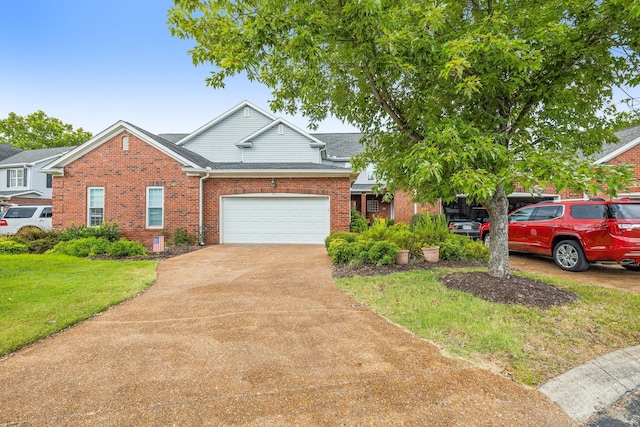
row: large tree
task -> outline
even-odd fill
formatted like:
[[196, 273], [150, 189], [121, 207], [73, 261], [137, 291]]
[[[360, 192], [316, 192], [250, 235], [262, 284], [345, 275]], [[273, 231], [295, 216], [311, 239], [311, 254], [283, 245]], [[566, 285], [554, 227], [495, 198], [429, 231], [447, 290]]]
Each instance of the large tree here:
[[300, 110], [314, 124], [331, 114], [365, 131], [365, 151], [354, 163], [360, 168], [372, 161], [391, 192], [400, 189], [413, 193], [417, 201], [452, 200], [458, 194], [466, 194], [469, 200], [481, 203], [488, 211], [492, 227], [489, 273], [497, 277], [509, 276], [507, 233], [508, 195], [518, 183], [533, 191], [552, 183], [561, 188], [615, 194], [630, 176], [630, 169], [595, 165], [588, 157], [615, 138], [610, 128], [613, 113], [612, 86], [638, 83], [640, 19], [640, 3], [623, 0], [403, 0], [174, 0], [175, 5], [169, 12], [169, 26], [175, 37], [195, 39], [195, 46], [190, 52], [194, 63], [215, 65], [207, 84], [223, 88], [225, 78], [241, 73], [272, 88], [271, 109], [292, 113]]
[[72, 125], [64, 123], [59, 119], [47, 116], [43, 111], [38, 111], [24, 117], [11, 112], [6, 119], [0, 119], [0, 142], [18, 147], [24, 149], [34, 149], [69, 146], [82, 144], [92, 137], [92, 134], [80, 128], [74, 130]]

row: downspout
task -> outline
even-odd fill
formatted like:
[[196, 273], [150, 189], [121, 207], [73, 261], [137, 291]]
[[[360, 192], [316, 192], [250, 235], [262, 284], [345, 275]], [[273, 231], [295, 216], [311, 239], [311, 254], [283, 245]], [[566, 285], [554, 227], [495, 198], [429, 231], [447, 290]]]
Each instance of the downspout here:
[[[204, 247], [205, 243], [204, 240], [203, 217], [203, 182], [210, 177], [211, 172], [207, 171], [206, 175], [200, 178], [199, 183], [199, 241], [199, 245]], [[211, 170], [208, 166], [206, 170]]]

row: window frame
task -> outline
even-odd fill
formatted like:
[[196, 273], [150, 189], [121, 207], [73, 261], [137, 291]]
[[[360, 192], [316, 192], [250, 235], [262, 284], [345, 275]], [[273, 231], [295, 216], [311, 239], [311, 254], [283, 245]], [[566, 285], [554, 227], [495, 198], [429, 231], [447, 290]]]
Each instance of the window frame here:
[[366, 208], [367, 212], [376, 213], [380, 211], [380, 204], [378, 200], [374, 199], [368, 199], [366, 202]]
[[[87, 227], [98, 227], [105, 222], [105, 187], [91, 186], [87, 188]], [[92, 193], [95, 191], [102, 191], [102, 201], [101, 206], [92, 206]], [[92, 214], [92, 210], [96, 210], [101, 208], [100, 219], [98, 223], [94, 223], [93, 218], [97, 218], [98, 216]]]
[[11, 168], [7, 170], [7, 188], [10, 189], [20, 188], [24, 188], [28, 187], [28, 177], [27, 179], [28, 174], [26, 168]]
[[[145, 225], [147, 229], [160, 229], [164, 228], [164, 214], [165, 210], [164, 203], [164, 186], [146, 186], [146, 195], [145, 218]], [[150, 206], [150, 197], [152, 190], [161, 190], [161, 201], [160, 206]], [[160, 225], [150, 223], [151, 215], [150, 216], [151, 209], [160, 209]]]

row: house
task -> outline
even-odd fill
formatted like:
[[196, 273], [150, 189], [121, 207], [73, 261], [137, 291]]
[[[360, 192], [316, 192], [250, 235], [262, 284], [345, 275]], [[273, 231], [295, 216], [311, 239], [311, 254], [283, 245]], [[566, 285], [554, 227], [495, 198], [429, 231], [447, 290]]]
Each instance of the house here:
[[125, 236], [151, 246], [154, 236], [173, 235], [179, 228], [199, 237], [202, 243], [321, 243], [331, 231], [348, 231], [350, 219], [350, 186], [356, 176], [348, 166], [323, 163], [322, 153], [325, 143], [282, 119], [278, 118], [248, 102], [243, 102], [190, 134], [173, 134], [155, 135], [127, 122], [119, 121], [49, 164], [42, 171], [53, 176], [53, 228], [64, 228], [74, 225], [96, 226], [105, 221], [117, 221]]
[[43, 167], [75, 147], [64, 147], [29, 150], [22, 150], [18, 148], [2, 144], [0, 144], [0, 158], [5, 154], [9, 154], [0, 161], [0, 202], [15, 204], [50, 204], [52, 200], [52, 175], [38, 173]]

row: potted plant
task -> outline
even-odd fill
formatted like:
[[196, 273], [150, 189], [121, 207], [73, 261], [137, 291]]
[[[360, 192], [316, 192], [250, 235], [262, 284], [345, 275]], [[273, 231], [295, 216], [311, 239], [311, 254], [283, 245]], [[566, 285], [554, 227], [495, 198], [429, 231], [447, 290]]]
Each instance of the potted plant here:
[[389, 239], [400, 248], [396, 257], [395, 264], [404, 265], [408, 264], [410, 250], [414, 243], [415, 236], [408, 228], [406, 224], [399, 223], [389, 228], [392, 232]]
[[440, 247], [438, 246], [423, 246], [422, 249], [424, 257], [427, 262], [438, 262], [439, 260], [439, 255]]

